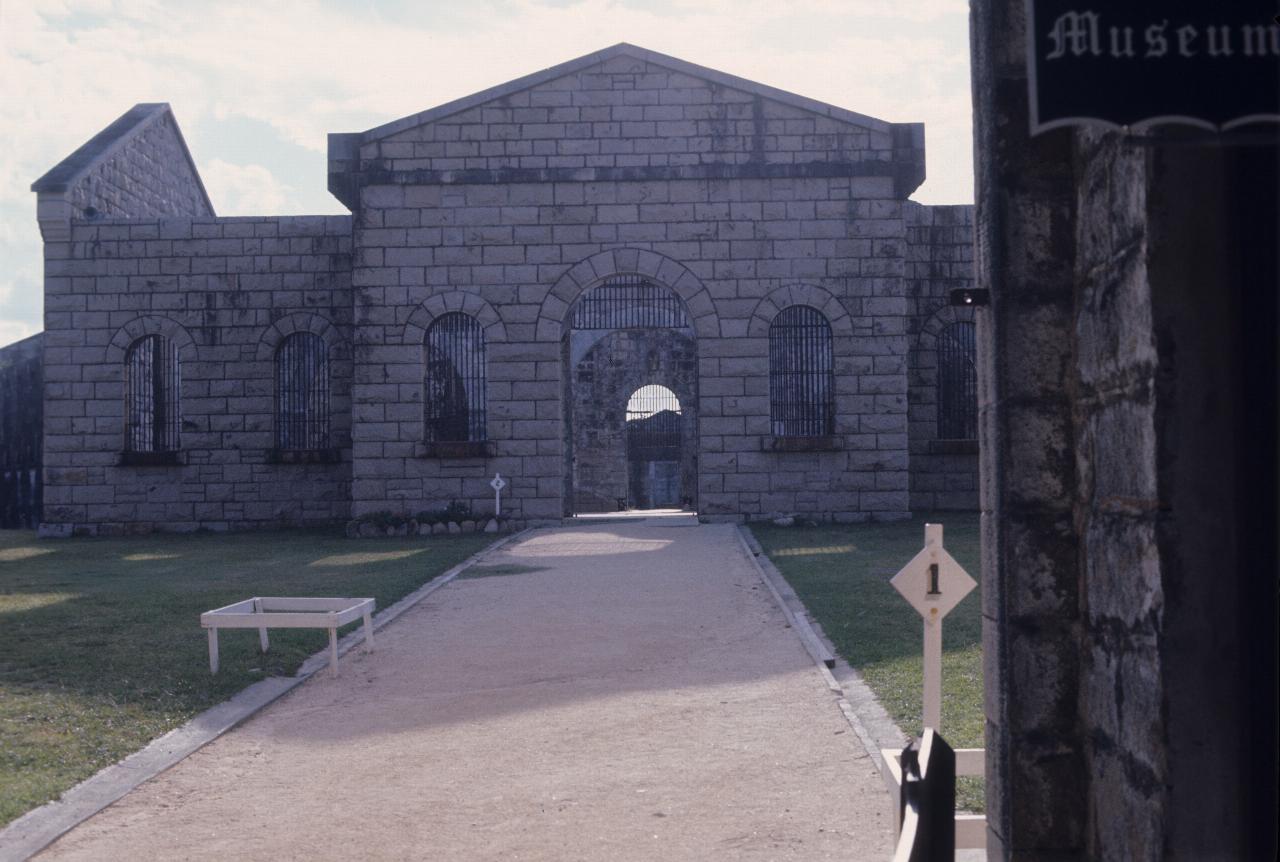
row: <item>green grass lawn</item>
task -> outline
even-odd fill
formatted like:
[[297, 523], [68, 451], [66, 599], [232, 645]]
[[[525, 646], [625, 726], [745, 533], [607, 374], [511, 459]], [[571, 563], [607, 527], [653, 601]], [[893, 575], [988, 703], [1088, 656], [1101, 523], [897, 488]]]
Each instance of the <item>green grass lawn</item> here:
[[304, 659], [327, 644], [324, 630], [272, 630], [269, 654], [257, 651], [257, 630], [220, 631], [221, 672], [209, 674], [206, 633], [199, 625], [200, 612], [255, 595], [372, 596], [381, 610], [496, 539], [483, 533], [423, 538], [348, 539], [333, 533], [303, 532], [224, 535], [158, 536], [103, 539], [37, 540], [31, 532], [0, 531], [0, 827], [266, 675], [292, 675]]
[[[922, 619], [888, 582], [924, 545], [924, 522], [944, 524], [944, 546], [976, 580], [980, 580], [979, 517], [976, 513], [947, 512], [896, 523], [783, 527], [752, 524], [752, 532], [845, 660], [859, 671], [896, 723], [909, 735], [921, 734], [922, 694]], [[980, 589], [976, 589], [947, 616], [943, 625], [943, 675], [942, 735], [955, 748], [983, 747], [983, 703], [981, 646]], [[968, 810], [982, 811], [981, 779], [959, 779], [957, 804]]]

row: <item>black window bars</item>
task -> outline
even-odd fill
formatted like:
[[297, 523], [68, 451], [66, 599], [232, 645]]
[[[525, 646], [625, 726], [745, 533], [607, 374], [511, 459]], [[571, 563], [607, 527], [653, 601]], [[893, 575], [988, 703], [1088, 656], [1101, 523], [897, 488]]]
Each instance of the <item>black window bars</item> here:
[[330, 444], [330, 383], [327, 346], [319, 336], [308, 332], [297, 332], [286, 337], [278, 347], [275, 357], [275, 383], [276, 401], [275, 444], [279, 450], [313, 451], [326, 449]]
[[677, 295], [669, 289], [641, 275], [614, 275], [582, 296], [575, 307], [571, 319], [571, 328], [575, 330], [638, 329], [670, 328], [681, 329], [690, 327], [687, 314]]
[[486, 440], [486, 373], [484, 332], [478, 321], [463, 313], [447, 313], [436, 319], [428, 328], [425, 339], [426, 368], [425, 381], [425, 442], [474, 442]]
[[772, 434], [776, 437], [824, 437], [834, 434], [834, 398], [833, 343], [830, 325], [822, 313], [808, 306], [796, 305], [784, 309], [776, 316], [769, 328], [770, 415]]
[[125, 359], [125, 450], [131, 452], [174, 452], [180, 449], [180, 375], [178, 349], [173, 342], [160, 335], [147, 335], [130, 344]]
[[973, 440], [977, 438], [977, 386], [975, 356], [975, 324], [971, 321], [958, 321], [948, 325], [937, 337], [937, 433], [939, 439]]

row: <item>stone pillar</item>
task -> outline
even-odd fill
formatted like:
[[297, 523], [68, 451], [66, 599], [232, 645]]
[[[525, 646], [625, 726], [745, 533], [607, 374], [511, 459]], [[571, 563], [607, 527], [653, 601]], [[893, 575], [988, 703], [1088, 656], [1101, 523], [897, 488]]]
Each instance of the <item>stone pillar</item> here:
[[976, 0], [972, 16], [977, 159], [977, 282], [992, 291], [992, 304], [979, 318], [989, 857], [1016, 859], [1250, 859], [1275, 857], [1276, 755], [1277, 271], [1280, 138], [1272, 127], [1214, 134], [1166, 127], [1134, 135], [1083, 128], [1029, 136], [1022, 0]]
[[1062, 130], [1030, 139], [1025, 76], [1024, 7], [1021, 0], [976, 0], [971, 9], [976, 151], [976, 282], [992, 291], [992, 305], [978, 316], [984, 651], [989, 846], [992, 858], [1072, 856], [1083, 850], [1086, 807], [1082, 736], [1076, 708], [1078, 695], [1079, 551], [1072, 520], [1076, 481], [1071, 399], [1075, 217], [1071, 132]]

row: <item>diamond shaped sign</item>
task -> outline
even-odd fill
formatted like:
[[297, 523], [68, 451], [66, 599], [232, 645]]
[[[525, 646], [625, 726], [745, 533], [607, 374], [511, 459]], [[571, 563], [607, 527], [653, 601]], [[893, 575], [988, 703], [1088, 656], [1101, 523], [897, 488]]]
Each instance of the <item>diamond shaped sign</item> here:
[[943, 527], [939, 524], [925, 524], [925, 547], [912, 558], [889, 582], [921, 615], [927, 623], [941, 620], [970, 592], [976, 587], [976, 582], [943, 547]]

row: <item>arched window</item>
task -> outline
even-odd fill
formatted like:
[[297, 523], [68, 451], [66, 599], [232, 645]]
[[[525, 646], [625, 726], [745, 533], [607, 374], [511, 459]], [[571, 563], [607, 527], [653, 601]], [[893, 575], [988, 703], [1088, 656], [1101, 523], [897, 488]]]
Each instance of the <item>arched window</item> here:
[[957, 321], [947, 326], [937, 337], [938, 390], [937, 394], [938, 438], [972, 440], [977, 438], [977, 389], [975, 355], [975, 324], [971, 321]]
[[153, 334], [138, 339], [129, 346], [125, 358], [125, 450], [131, 452], [174, 452], [180, 449], [180, 375], [178, 349], [173, 342], [162, 336]]
[[797, 305], [782, 309], [769, 327], [770, 386], [771, 429], [774, 437], [819, 437], [832, 435], [834, 431], [834, 394], [832, 333], [829, 323], [822, 313], [808, 306]]
[[440, 316], [428, 327], [425, 339], [425, 438], [427, 442], [473, 442], [486, 440], [486, 382], [484, 334], [479, 322], [468, 315], [460, 313], [448, 313]]
[[275, 353], [275, 446], [281, 450], [322, 450], [330, 446], [330, 385], [327, 348], [321, 337], [309, 332], [296, 332], [283, 339]]

